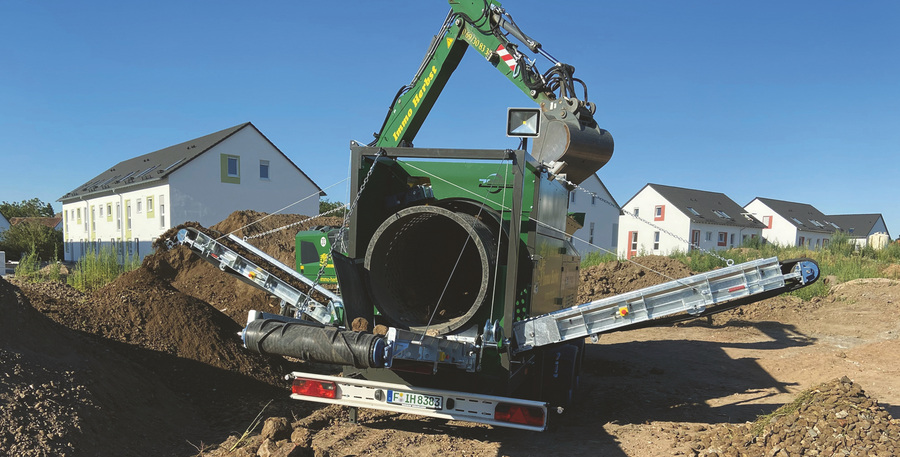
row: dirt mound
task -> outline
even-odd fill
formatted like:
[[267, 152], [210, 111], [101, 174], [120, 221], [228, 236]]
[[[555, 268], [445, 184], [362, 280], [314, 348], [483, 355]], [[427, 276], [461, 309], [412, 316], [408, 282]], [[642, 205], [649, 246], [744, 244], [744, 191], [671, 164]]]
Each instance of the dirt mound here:
[[686, 439], [696, 442], [692, 447], [696, 455], [728, 455], [765, 456], [812, 455], [895, 456], [900, 449], [900, 420], [895, 419], [860, 387], [845, 376], [801, 393], [795, 401], [752, 423], [737, 425], [717, 425], [695, 436], [681, 435], [679, 439]]
[[340, 227], [343, 221], [341, 217], [319, 217], [311, 219], [307, 216], [292, 214], [270, 214], [247, 210], [234, 212], [225, 219], [209, 228], [227, 234], [232, 234], [240, 238], [248, 238], [251, 244], [289, 266], [294, 266], [295, 237], [298, 231], [310, 229], [317, 226], [327, 226]]
[[662, 256], [644, 256], [635, 258], [631, 262], [608, 262], [582, 269], [580, 274], [581, 280], [578, 291], [578, 303], [584, 303], [610, 296], [628, 292], [646, 287], [689, 276], [693, 274], [690, 269], [681, 262], [677, 260]]
[[882, 271], [882, 275], [886, 278], [896, 279], [900, 279], [900, 264], [890, 264]]
[[[0, 455], [33, 456], [56, 455], [163, 455], [182, 445], [159, 440], [160, 436], [176, 436], [182, 433], [201, 433], [196, 426], [198, 418], [191, 410], [181, 410], [181, 399], [165, 387], [154, 372], [135, 364], [130, 358], [113, 351], [104, 342], [57, 324], [32, 307], [29, 295], [0, 278], [0, 369]], [[54, 297], [46, 297], [45, 302], [60, 302], [62, 297], [58, 289]]]
[[[276, 357], [267, 357], [244, 350], [238, 335], [249, 308], [273, 311], [277, 303], [258, 290], [222, 273], [181, 247], [159, 251], [147, 257], [142, 266], [89, 295], [58, 282], [12, 284], [1, 280], [0, 359], [5, 379], [0, 384], [0, 404], [4, 405], [0, 418], [0, 455], [188, 455], [188, 440], [201, 441], [205, 436], [216, 442], [247, 425], [266, 400], [277, 399], [270, 410], [284, 411], [289, 402], [295, 411], [306, 407], [286, 399], [282, 375], [306, 365]], [[251, 236], [308, 218], [297, 215], [272, 216], [243, 210], [233, 214], [216, 228]], [[316, 223], [335, 223], [335, 218], [310, 222], [259, 237], [256, 245], [277, 258], [292, 258], [295, 232]]]
[[254, 377], [263, 381], [276, 383], [286, 367], [273, 367], [274, 360], [266, 360], [258, 355], [249, 353], [242, 348], [238, 334], [242, 327], [204, 302], [181, 292], [155, 274], [153, 270], [143, 267], [125, 274], [112, 283], [92, 294], [88, 299], [68, 308], [71, 313], [74, 328], [106, 338], [197, 361], [216, 367]]

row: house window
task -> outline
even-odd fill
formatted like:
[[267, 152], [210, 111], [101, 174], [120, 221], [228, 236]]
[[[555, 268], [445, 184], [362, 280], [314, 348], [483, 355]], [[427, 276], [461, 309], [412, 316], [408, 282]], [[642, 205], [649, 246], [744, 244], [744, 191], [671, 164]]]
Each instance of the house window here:
[[822, 240], [822, 247], [825, 248], [828, 246], [829, 241], [830, 240], [826, 238]]
[[630, 243], [631, 243], [630, 249], [632, 252], [636, 252], [638, 248], [638, 232], [634, 231], [636, 232], [631, 232], [631, 239]]
[[121, 230], [121, 204], [117, 202], [116, 205], [116, 224], [117, 230]]
[[718, 217], [726, 219], [731, 219], [731, 218], [728, 214], [723, 211], [719, 210], [712, 210]]
[[137, 199], [136, 202], [136, 213], [138, 214], [142, 214], [142, 201], [141, 199]]
[[101, 219], [104, 215], [104, 207], [103, 205], [99, 205], [99, 216]]
[[804, 224], [798, 219], [794, 217], [792, 217], [792, 220], [797, 224], [801, 226], [804, 226]]
[[694, 208], [690, 207], [687, 207], [688, 210], [693, 214], [697, 216], [700, 216], [699, 212], [697, 212]]
[[146, 205], [147, 219], [153, 219], [155, 216], [155, 210], [153, 196], [150, 196], [146, 197]]
[[160, 224], [160, 228], [166, 228], [166, 217], [164, 199], [163, 195], [160, 195], [159, 200], [160, 219], [159, 217]]
[[633, 214], [635, 217], [639, 217], [639, 208], [635, 208]]
[[235, 184], [240, 184], [240, 157], [235, 155], [221, 154], [220, 156], [221, 172], [221, 182]]
[[131, 230], [132, 228], [131, 205], [130, 202], [126, 200], [126, 230]]
[[805, 242], [805, 237], [801, 236], [799, 237], [798, 246], [803, 246]]
[[772, 216], [763, 216], [763, 222], [766, 226], [766, 228], [771, 229], [772, 227]]
[[91, 205], [91, 212], [90, 221], [91, 231], [92, 233], [96, 231], [96, 222], [95, 207]]
[[735, 241], [735, 234], [732, 233], [730, 236], [730, 246], [733, 247], [734, 247]]
[[653, 247], [654, 251], [658, 251], [659, 250], [660, 240], [660, 233], [661, 232], [658, 231], [654, 232], [654, 240]]
[[655, 206], [654, 219], [654, 221], [663, 221], [664, 219], [665, 209], [664, 205], [657, 205], [659, 206]]
[[596, 195], [593, 195], [592, 193], [591, 200], [591, 205], [595, 205], [596, 201]]
[[589, 228], [589, 244], [593, 244], [594, 234], [595, 222], [591, 222]]
[[112, 205], [111, 203], [107, 203], [106, 206], [107, 218], [107, 222], [112, 222], [113, 213], [112, 212]]
[[711, 231], [707, 231], [706, 234], [706, 241], [711, 241], [712, 239], [712, 233]]
[[269, 173], [269, 161], [267, 160], [260, 160], [259, 168], [260, 174], [260, 179], [266, 180], [270, 180]]
[[575, 192], [573, 191], [574, 192], [570, 192], [570, 201], [571, 203], [575, 203]]
[[727, 233], [725, 232], [718, 232], [718, 238], [717, 245], [720, 246], [726, 246], [727, 242]]
[[78, 208], [77, 211], [77, 217], [76, 222], [77, 224], [81, 224], [82, 217], [81, 216], [81, 208]]

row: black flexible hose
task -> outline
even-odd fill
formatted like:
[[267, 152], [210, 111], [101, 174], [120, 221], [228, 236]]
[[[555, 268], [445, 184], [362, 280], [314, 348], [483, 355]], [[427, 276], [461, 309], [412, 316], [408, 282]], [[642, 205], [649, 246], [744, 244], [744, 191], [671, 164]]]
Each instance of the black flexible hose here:
[[257, 319], [249, 323], [243, 332], [244, 345], [249, 349], [264, 354], [276, 354], [316, 362], [343, 365], [351, 365], [357, 368], [379, 368], [384, 366], [384, 351], [385, 343], [382, 337], [369, 333], [358, 332], [317, 325], [310, 323], [286, 322], [275, 319]]

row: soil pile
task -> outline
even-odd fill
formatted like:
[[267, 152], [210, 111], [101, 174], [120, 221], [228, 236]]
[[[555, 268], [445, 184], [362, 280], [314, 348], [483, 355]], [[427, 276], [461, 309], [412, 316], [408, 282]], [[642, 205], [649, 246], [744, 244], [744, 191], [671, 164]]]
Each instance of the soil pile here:
[[[202, 433], [196, 426], [199, 419], [192, 410], [181, 410], [181, 399], [166, 387], [155, 372], [134, 363], [133, 359], [111, 349], [105, 341], [72, 330], [49, 319], [34, 308], [27, 294], [5, 280], [0, 279], [0, 368], [0, 455], [33, 456], [58, 455], [165, 455], [179, 446], [159, 438], [165, 436], [178, 436], [184, 433]], [[67, 302], [60, 287], [41, 300], [43, 304]]]
[[689, 276], [693, 274], [689, 268], [679, 261], [663, 256], [642, 256], [631, 262], [609, 262], [582, 269], [580, 275], [581, 282], [578, 291], [578, 303], [584, 303], [610, 296], [628, 292]]
[[340, 227], [343, 221], [341, 217], [323, 217], [311, 218], [307, 216], [292, 214], [269, 214], [249, 210], [233, 212], [228, 218], [210, 227], [211, 229], [228, 234], [232, 234], [240, 238], [248, 238], [251, 244], [289, 266], [294, 266], [295, 237], [297, 232], [323, 226]]
[[26, 295], [34, 298], [34, 302], [41, 303], [41, 309], [59, 322], [71, 328], [111, 340], [170, 355], [253, 377], [265, 382], [277, 383], [285, 367], [272, 367], [277, 360], [268, 360], [243, 350], [238, 334], [242, 327], [203, 301], [182, 293], [145, 266], [123, 275], [112, 283], [79, 300], [50, 302], [43, 300], [38, 294], [44, 294], [45, 286], [39, 284], [25, 287]]
[[[225, 315], [204, 299], [263, 310], [274, 301], [256, 289], [226, 275], [181, 247], [169, 251], [160, 250], [146, 258], [142, 266], [89, 295], [58, 282], [12, 284], [0, 279], [0, 401], [0, 455], [188, 455], [189, 441], [219, 441], [232, 432], [243, 429], [267, 401], [277, 399], [269, 411], [303, 410], [305, 405], [287, 400], [282, 376], [305, 365], [278, 357], [267, 357], [244, 350], [238, 335], [247, 312], [235, 306], [231, 315]], [[243, 235], [260, 233], [308, 218], [296, 215], [267, 217], [264, 224], [247, 225], [267, 215], [246, 211], [235, 213], [216, 227]], [[293, 238], [298, 228], [260, 237], [257, 245], [277, 258], [287, 246], [293, 257]], [[193, 294], [180, 291], [178, 285], [192, 285]]]
[[804, 455], [895, 456], [900, 449], [900, 420], [895, 419], [860, 387], [845, 376], [801, 393], [795, 401], [752, 423], [737, 425], [716, 425], [696, 436], [679, 436], [679, 440], [689, 440], [695, 443], [692, 448], [697, 456], [715, 455], [782, 456]]

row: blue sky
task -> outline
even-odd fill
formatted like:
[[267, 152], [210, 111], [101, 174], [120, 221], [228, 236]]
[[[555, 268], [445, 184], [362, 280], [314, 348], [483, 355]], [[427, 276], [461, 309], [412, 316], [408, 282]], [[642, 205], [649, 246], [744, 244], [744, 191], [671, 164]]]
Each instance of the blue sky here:
[[[251, 121], [324, 189], [346, 178], [350, 140], [368, 142], [379, 127], [395, 91], [410, 80], [449, 8], [444, 1], [345, 2], [123, 1], [42, 1], [2, 0], [0, 12], [0, 200], [13, 202], [36, 197], [61, 209], [56, 199], [119, 161]], [[599, 124], [613, 134], [617, 145], [612, 160], [598, 174], [621, 205], [649, 182], [725, 193], [742, 206], [758, 196], [812, 204], [826, 214], [882, 213], [894, 239], [900, 234], [900, 207], [897, 203], [900, 146], [900, 1], [595, 1], [545, 2], [508, 0], [503, 5], [521, 27], [557, 59], [573, 65], [598, 107]], [[530, 106], [531, 101], [474, 52], [468, 53], [417, 137], [417, 147], [512, 148], [518, 143], [503, 135], [506, 107]], [[332, 200], [346, 200], [343, 185], [328, 191]]]

